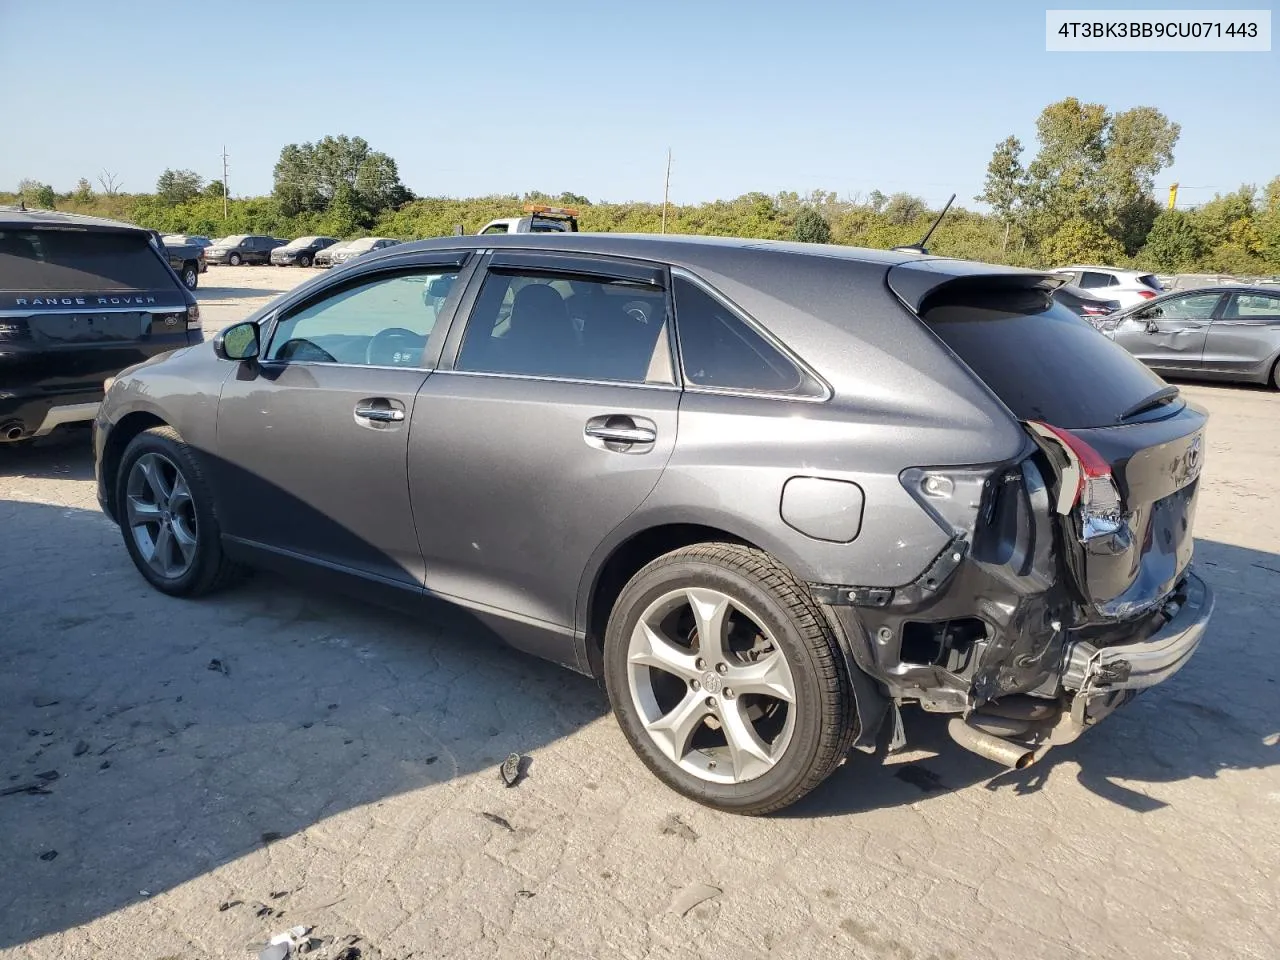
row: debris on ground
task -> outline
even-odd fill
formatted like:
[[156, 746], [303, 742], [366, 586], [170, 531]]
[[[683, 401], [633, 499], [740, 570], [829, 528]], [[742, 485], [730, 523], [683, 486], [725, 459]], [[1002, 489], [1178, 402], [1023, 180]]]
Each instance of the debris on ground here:
[[517, 753], [511, 753], [503, 762], [500, 767], [500, 775], [507, 788], [516, 786], [526, 775], [529, 762], [529, 758]]
[[35, 774], [35, 777], [39, 780], [46, 782], [50, 782], [58, 780], [61, 776], [57, 770], [50, 770], [48, 771], [40, 772]]
[[53, 792], [48, 789], [43, 781], [36, 780], [0, 789], [0, 797], [20, 794], [35, 795], [47, 795]]
[[521, 889], [517, 891], [517, 896], [521, 898], [527, 899], [535, 897], [535, 892], [527, 889]]
[[44, 708], [56, 705], [60, 702], [57, 698], [46, 696], [36, 696], [33, 700], [33, 705], [38, 708]]
[[672, 813], [667, 816], [662, 825], [661, 831], [662, 835], [673, 835], [685, 840], [693, 841], [698, 839], [699, 835], [695, 830], [682, 820], [678, 814]]
[[236, 906], [242, 905], [243, 901], [237, 900], [229, 900], [220, 904], [218, 908], [219, 912], [224, 912]]
[[283, 890], [279, 891], [274, 891], [269, 893], [270, 900], [280, 899], [288, 895], [291, 892], [287, 890]]
[[481, 814], [484, 818], [497, 825], [504, 828], [510, 832], [514, 832], [514, 828], [508, 820], [501, 816], [482, 810]]
[[723, 893], [722, 889], [708, 884], [700, 883], [693, 883], [674, 894], [669, 910], [681, 916], [685, 916], [696, 907], [705, 902], [718, 897]]
[[103, 760], [99, 766], [99, 770], [105, 770], [111, 767], [111, 760]]
[[221, 673], [225, 676], [229, 676], [229, 667], [223, 660], [216, 658], [210, 660], [207, 666], [208, 670]]
[[88, 742], [80, 739], [76, 744], [73, 751], [74, 756], [79, 757], [89, 752], [90, 746]]
[[424, 763], [428, 765], [434, 764], [438, 760], [438, 756], [434, 755], [426, 756]]
[[56, 850], [50, 849], [39, 854], [39, 859], [46, 862], [54, 860], [58, 854]]

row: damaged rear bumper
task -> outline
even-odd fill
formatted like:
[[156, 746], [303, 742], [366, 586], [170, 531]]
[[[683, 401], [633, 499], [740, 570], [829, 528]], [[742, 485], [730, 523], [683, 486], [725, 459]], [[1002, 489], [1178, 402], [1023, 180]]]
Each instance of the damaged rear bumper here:
[[1189, 571], [1180, 587], [1161, 609], [1165, 623], [1144, 639], [1098, 647], [1081, 640], [1070, 641], [1065, 647], [1062, 683], [1069, 696], [1069, 710], [1072, 721], [1083, 728], [1093, 724], [1146, 689], [1165, 681], [1185, 665], [1200, 643], [1214, 608], [1214, 594], [1201, 578]]

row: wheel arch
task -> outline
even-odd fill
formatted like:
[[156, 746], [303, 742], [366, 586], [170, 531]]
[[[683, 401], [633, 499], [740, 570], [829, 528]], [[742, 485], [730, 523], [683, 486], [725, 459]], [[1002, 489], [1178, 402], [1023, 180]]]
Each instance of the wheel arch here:
[[701, 543], [728, 542], [763, 550], [785, 565], [791, 566], [795, 559], [763, 531], [743, 529], [737, 524], [724, 523], [720, 517], [708, 518], [708, 522], [696, 522], [687, 518], [672, 517], [645, 523], [617, 536], [610, 546], [601, 546], [583, 578], [580, 590], [578, 625], [583, 638], [585, 658], [590, 676], [602, 677], [603, 647], [605, 629], [616, 600], [627, 583], [643, 567], [658, 557], [675, 550]]
[[107, 493], [107, 502], [112, 514], [112, 518], [119, 520], [115, 516], [114, 492], [117, 484], [117, 475], [123, 454], [129, 443], [137, 436], [149, 428], [172, 425], [150, 410], [137, 410], [127, 414], [114, 424], [107, 436], [101, 456], [100, 472], [103, 488]]

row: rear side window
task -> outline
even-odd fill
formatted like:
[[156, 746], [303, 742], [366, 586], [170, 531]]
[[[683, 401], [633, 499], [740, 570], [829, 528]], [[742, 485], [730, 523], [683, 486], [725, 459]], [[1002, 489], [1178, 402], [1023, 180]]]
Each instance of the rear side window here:
[[1155, 291], [1162, 291], [1163, 288], [1158, 278], [1154, 275], [1150, 274], [1142, 275], [1137, 278], [1138, 282]]
[[988, 290], [927, 304], [922, 316], [934, 332], [983, 380], [1020, 420], [1041, 420], [1067, 429], [1116, 425], [1121, 415], [1165, 385], [1163, 381], [1123, 349], [1038, 288], [1018, 290]]
[[727, 305], [691, 281], [676, 276], [673, 281], [673, 294], [682, 363], [686, 383], [695, 386], [729, 390], [818, 397], [825, 391], [820, 385]]
[[661, 287], [627, 279], [552, 273], [494, 270], [487, 275], [467, 327], [456, 368], [465, 371], [622, 383], [669, 383], [672, 379], [668, 341], [666, 297]]
[[66, 230], [0, 230], [0, 289], [9, 291], [84, 292], [169, 289], [176, 286], [161, 257], [145, 234]]
[[1113, 276], [1095, 271], [1083, 271], [1081, 275], [1080, 286], [1086, 289], [1093, 289], [1115, 284], [1117, 282]]

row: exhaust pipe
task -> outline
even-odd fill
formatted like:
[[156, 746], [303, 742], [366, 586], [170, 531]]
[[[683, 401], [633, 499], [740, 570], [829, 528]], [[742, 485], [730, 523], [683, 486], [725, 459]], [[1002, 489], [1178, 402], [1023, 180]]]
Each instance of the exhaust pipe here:
[[0, 426], [0, 439], [9, 442], [16, 441], [22, 439], [25, 433], [25, 429], [23, 425], [20, 421], [10, 421]]
[[959, 717], [950, 720], [948, 724], [948, 733], [957, 744], [979, 755], [1012, 769], [1025, 769], [1037, 760], [1037, 752], [1028, 747], [979, 730]]

